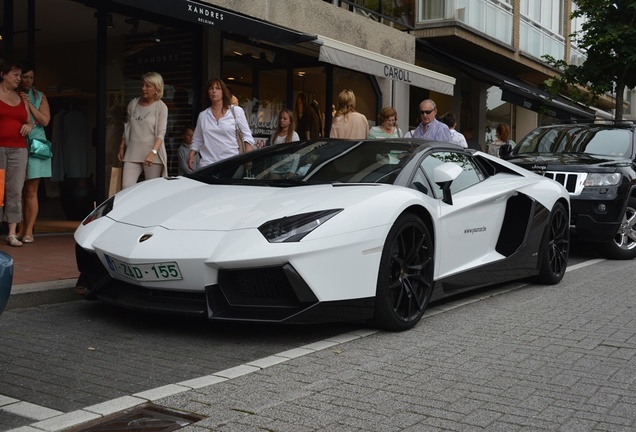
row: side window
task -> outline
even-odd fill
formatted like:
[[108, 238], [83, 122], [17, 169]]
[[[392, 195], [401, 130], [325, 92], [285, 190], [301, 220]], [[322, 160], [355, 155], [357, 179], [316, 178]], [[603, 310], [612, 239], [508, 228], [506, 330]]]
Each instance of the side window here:
[[433, 192], [436, 198], [441, 198], [443, 194], [440, 187], [434, 183], [434, 169], [441, 164], [448, 162], [452, 162], [458, 164], [463, 170], [457, 179], [451, 184], [451, 192], [456, 193], [465, 189], [482, 181], [484, 177], [482, 173], [469, 156], [461, 153], [449, 152], [436, 152], [427, 156], [420, 165], [433, 188]]
[[414, 177], [411, 182], [409, 187], [413, 189], [417, 190], [422, 193], [436, 198], [436, 194], [432, 191], [428, 181], [425, 176], [420, 166], [417, 170]]

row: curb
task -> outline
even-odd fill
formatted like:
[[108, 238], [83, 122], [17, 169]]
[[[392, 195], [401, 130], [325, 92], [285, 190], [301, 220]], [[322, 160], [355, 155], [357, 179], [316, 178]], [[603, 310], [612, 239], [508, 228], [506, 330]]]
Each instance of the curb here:
[[78, 279], [69, 279], [14, 285], [13, 287], [5, 310], [24, 308], [48, 304], [79, 300], [80, 298], [75, 291], [75, 286]]

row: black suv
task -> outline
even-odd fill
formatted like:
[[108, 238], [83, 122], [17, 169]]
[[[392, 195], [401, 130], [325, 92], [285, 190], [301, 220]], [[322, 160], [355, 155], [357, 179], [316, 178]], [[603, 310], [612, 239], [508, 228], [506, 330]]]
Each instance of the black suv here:
[[612, 259], [631, 259], [636, 257], [636, 150], [635, 136], [636, 125], [624, 123], [595, 124], [571, 124], [540, 127], [532, 131], [502, 157], [509, 161], [541, 175], [549, 177], [564, 185], [570, 194], [571, 204], [571, 224], [578, 238], [584, 241], [597, 242], [603, 255]]

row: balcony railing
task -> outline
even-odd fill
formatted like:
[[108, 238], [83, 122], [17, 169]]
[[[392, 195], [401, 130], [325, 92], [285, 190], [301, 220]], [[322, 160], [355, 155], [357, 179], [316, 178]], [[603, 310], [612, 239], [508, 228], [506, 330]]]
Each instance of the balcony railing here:
[[574, 65], [579, 66], [583, 63], [584, 63], [587, 57], [583, 52], [577, 49], [573, 46], [571, 46], [570, 51], [570, 64]]
[[513, 15], [509, 4], [492, 0], [418, 0], [418, 24], [426, 24], [435, 21], [459, 21], [472, 28], [504, 43], [511, 45], [512, 41]]
[[549, 54], [556, 59], [561, 60], [565, 60], [565, 42], [560, 38], [522, 19], [520, 26], [519, 50], [541, 60], [543, 55]]
[[413, 30], [413, 0], [324, 0], [340, 7], [345, 7], [350, 11], [386, 25], [405, 31]]

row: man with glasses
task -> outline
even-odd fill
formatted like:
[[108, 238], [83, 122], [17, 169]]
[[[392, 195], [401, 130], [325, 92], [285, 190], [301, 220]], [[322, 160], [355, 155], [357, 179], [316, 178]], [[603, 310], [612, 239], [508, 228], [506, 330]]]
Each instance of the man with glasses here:
[[450, 131], [447, 125], [437, 120], [436, 117], [437, 110], [435, 102], [430, 99], [426, 99], [420, 103], [419, 110], [421, 121], [417, 128], [405, 134], [405, 138], [421, 138], [431, 140], [447, 142], [452, 142]]

